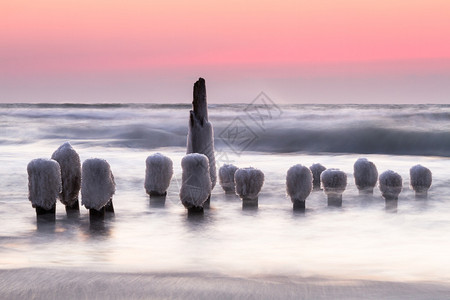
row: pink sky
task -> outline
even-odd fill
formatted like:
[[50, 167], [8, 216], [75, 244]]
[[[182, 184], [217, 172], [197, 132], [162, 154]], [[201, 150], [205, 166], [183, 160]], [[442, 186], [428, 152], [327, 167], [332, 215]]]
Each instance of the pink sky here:
[[262, 90], [282, 102], [315, 103], [319, 102], [388, 103], [397, 102], [422, 103], [435, 102], [446, 103], [450, 97], [450, 2], [446, 0], [402, 1], [343, 0], [327, 1], [175, 1], [118, 1], [54, 0], [32, 1], [0, 1], [0, 102], [184, 102], [190, 100], [192, 83], [200, 76], [206, 77], [210, 102], [248, 102]]

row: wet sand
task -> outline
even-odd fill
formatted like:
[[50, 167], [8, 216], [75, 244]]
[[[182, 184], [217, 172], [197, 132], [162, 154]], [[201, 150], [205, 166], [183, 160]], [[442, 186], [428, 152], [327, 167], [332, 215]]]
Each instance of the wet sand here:
[[450, 294], [450, 284], [446, 283], [418, 282], [398, 282], [355, 280], [344, 280], [308, 277], [267, 276], [261, 277], [256, 276], [243, 278], [204, 273], [142, 273], [82, 271], [78, 270], [35, 268], [0, 270], [0, 299], [7, 299], [448, 299]]

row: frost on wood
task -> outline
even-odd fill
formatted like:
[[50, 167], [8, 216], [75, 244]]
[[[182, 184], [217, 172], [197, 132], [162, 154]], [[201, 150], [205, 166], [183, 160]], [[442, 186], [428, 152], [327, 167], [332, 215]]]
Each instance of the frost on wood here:
[[60, 196], [62, 188], [61, 179], [61, 172], [59, 164], [55, 160], [47, 159], [34, 159], [28, 164], [27, 169], [28, 177], [29, 199], [31, 202], [33, 207], [39, 207], [48, 210], [52, 209], [55, 205], [57, 200]]
[[264, 182], [264, 173], [258, 169], [250, 167], [248, 168], [241, 168], [236, 171], [234, 177], [236, 193], [242, 200], [256, 200]]
[[355, 183], [358, 189], [361, 190], [373, 191], [378, 179], [378, 172], [375, 164], [369, 161], [365, 158], [360, 158], [355, 162], [354, 167], [354, 175]]
[[323, 171], [321, 175], [321, 178], [322, 186], [324, 190], [325, 194], [341, 194], [344, 192], [347, 185], [347, 176], [344, 172], [337, 169], [328, 169], [324, 171]]
[[201, 78], [194, 84], [193, 99], [193, 110], [190, 111], [190, 116], [187, 140], [187, 154], [194, 153], [200, 153], [206, 155], [209, 161], [210, 178], [212, 184], [211, 189], [213, 189], [217, 180], [214, 149], [214, 139], [213, 128], [211, 124], [208, 120], [206, 91], [205, 80]]
[[235, 192], [235, 188], [234, 177], [235, 173], [238, 168], [235, 166], [231, 164], [224, 164], [219, 170], [219, 182], [223, 189], [226, 193], [233, 193]]
[[394, 200], [398, 199], [398, 195], [401, 193], [402, 189], [402, 177], [397, 173], [391, 170], [388, 170], [384, 172], [379, 176], [379, 187], [383, 197], [387, 200]]
[[347, 177], [346, 173], [337, 169], [328, 169], [323, 171], [321, 175], [321, 180], [323, 189], [328, 198], [328, 206], [335, 206], [340, 207], [342, 204], [342, 194], [345, 190], [347, 183]]
[[165, 194], [170, 184], [170, 181], [173, 175], [173, 164], [172, 160], [168, 157], [160, 153], [156, 153], [147, 157], [146, 161], [145, 188], [148, 195], [155, 193], [161, 195]]
[[413, 189], [416, 193], [426, 193], [431, 186], [432, 182], [432, 172], [427, 168], [419, 164], [414, 166], [410, 169], [410, 184]]
[[110, 166], [106, 160], [95, 158], [85, 160], [82, 166], [82, 184], [81, 188], [82, 204], [88, 209], [94, 209], [99, 210], [105, 206], [112, 198], [112, 197], [115, 192], [115, 183], [113, 175], [111, 171]]
[[80, 159], [78, 154], [72, 147], [68, 141], [62, 145], [53, 153], [52, 158], [58, 162], [60, 166], [61, 170], [62, 187], [62, 191], [60, 201], [65, 205], [71, 206], [78, 201], [78, 197], [81, 186], [81, 166]]
[[320, 178], [321, 174], [326, 168], [322, 165], [320, 163], [316, 163], [311, 166], [310, 167], [313, 177], [313, 187], [316, 189], [320, 189], [321, 185], [321, 181]]
[[311, 192], [313, 187], [313, 176], [311, 170], [308, 168], [299, 164], [297, 164], [290, 168], [287, 173], [286, 180], [286, 187], [287, 193], [290, 197], [292, 202], [304, 202]]
[[197, 153], [191, 153], [193, 154], [188, 154], [181, 160], [182, 170], [182, 185], [180, 191], [180, 198], [183, 205], [188, 209], [196, 207], [203, 207], [204, 202], [207, 200], [211, 192], [211, 181], [209, 169], [209, 162], [206, 155]]

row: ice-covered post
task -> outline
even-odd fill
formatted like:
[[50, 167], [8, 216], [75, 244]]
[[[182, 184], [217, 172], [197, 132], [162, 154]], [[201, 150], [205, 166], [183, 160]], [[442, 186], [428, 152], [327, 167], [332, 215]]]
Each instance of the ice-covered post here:
[[432, 182], [432, 172], [427, 168], [419, 164], [414, 166], [410, 170], [410, 184], [415, 192], [415, 197], [418, 199], [427, 199], [428, 191], [431, 186]]
[[150, 197], [150, 201], [162, 202], [160, 203], [164, 205], [166, 194], [167, 196], [167, 190], [170, 184], [170, 181], [173, 175], [173, 164], [172, 160], [168, 157], [160, 153], [155, 153], [155, 154], [148, 156], [146, 160], [145, 188], [147, 193]]
[[359, 158], [354, 165], [354, 175], [355, 183], [358, 189], [360, 194], [373, 194], [373, 190], [377, 182], [378, 178], [378, 172], [375, 164], [365, 158]]
[[55, 160], [47, 159], [34, 159], [27, 165], [28, 181], [29, 195], [28, 197], [36, 211], [38, 219], [43, 218], [51, 221], [55, 221], [55, 212], [57, 199], [60, 197], [61, 190], [62, 190], [60, 165]]
[[182, 183], [180, 191], [180, 198], [182, 203], [188, 210], [188, 214], [197, 213], [203, 213], [203, 207], [211, 192], [211, 181], [209, 169], [209, 162], [206, 155], [197, 153], [186, 154], [181, 161], [182, 169]]
[[293, 209], [297, 211], [305, 211], [305, 203], [306, 199], [312, 191], [313, 187], [313, 176], [311, 170], [308, 168], [299, 164], [297, 164], [289, 169], [287, 172], [286, 181], [287, 194], [289, 195], [293, 204]]
[[345, 190], [347, 183], [347, 176], [344, 172], [337, 169], [328, 169], [323, 171], [321, 175], [321, 180], [323, 189], [328, 198], [328, 206], [335, 206], [339, 207], [342, 206], [342, 194]]
[[110, 166], [106, 160], [95, 158], [84, 160], [82, 168], [82, 182], [81, 189], [82, 203], [89, 211], [91, 219], [94, 218], [103, 218], [106, 211], [107, 212], [114, 212], [112, 200], [113, 195], [115, 192], [115, 184], [114, 177], [111, 171]]
[[67, 213], [74, 212], [79, 212], [79, 202], [78, 198], [81, 186], [81, 166], [80, 159], [78, 153], [74, 150], [69, 142], [67, 142], [62, 145], [52, 154], [52, 158], [59, 163], [61, 169], [62, 191], [61, 195], [60, 200], [65, 206]]
[[226, 194], [235, 194], [235, 190], [234, 175], [238, 168], [235, 166], [231, 164], [224, 164], [219, 170], [219, 182]]
[[243, 201], [243, 208], [250, 207], [258, 207], [258, 196], [264, 182], [264, 174], [261, 170], [254, 168], [250, 167], [248, 168], [239, 168], [235, 173], [234, 177], [236, 193]]
[[[208, 119], [207, 101], [205, 79], [201, 78], [194, 84], [193, 93], [193, 110], [190, 111], [190, 117], [188, 134], [187, 139], [187, 154], [194, 153], [200, 153], [206, 155], [209, 161], [209, 168], [211, 184], [211, 190], [213, 189], [216, 183], [216, 165], [214, 151], [214, 139], [213, 128]], [[210, 197], [209, 194], [206, 206], [208, 205]]]
[[322, 165], [320, 163], [316, 163], [311, 166], [310, 167], [313, 177], [313, 189], [316, 190], [320, 190], [321, 188], [321, 173], [327, 169]]
[[384, 171], [379, 177], [379, 186], [382, 196], [386, 200], [386, 209], [397, 209], [398, 197], [402, 190], [402, 177], [397, 173], [391, 170]]

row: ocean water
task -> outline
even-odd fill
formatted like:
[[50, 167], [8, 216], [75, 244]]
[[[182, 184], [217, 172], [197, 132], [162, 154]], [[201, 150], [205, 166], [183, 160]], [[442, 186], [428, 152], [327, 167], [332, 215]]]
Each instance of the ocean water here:
[[[273, 275], [406, 282], [422, 281], [450, 284], [450, 159], [450, 105], [278, 105], [268, 104], [209, 105], [209, 118], [214, 127], [217, 164], [232, 163], [240, 167], [254, 166], [265, 172], [265, 182], [260, 195], [258, 209], [244, 210], [238, 196], [224, 194], [219, 184], [213, 190], [210, 209], [201, 217], [189, 218], [179, 199], [181, 175], [181, 160], [184, 155], [190, 105], [120, 104], [85, 105], [77, 104], [52, 105], [0, 104], [0, 269], [39, 268], [56, 268], [113, 272], [198, 272], [223, 274], [233, 276]], [[57, 204], [55, 224], [37, 224], [35, 212], [28, 200], [27, 165], [33, 158], [48, 157], [65, 141], [70, 141], [82, 160], [94, 157], [103, 158], [109, 162], [117, 184], [114, 198], [115, 216], [97, 225], [90, 224], [87, 210], [82, 206], [79, 218], [68, 218], [61, 203]], [[286, 195], [285, 177], [289, 167], [298, 163], [308, 166], [318, 162], [329, 168], [338, 168], [346, 172], [348, 181], [341, 208], [327, 207], [326, 195], [320, 191], [313, 192], [307, 199], [305, 214], [293, 213], [291, 201]], [[377, 186], [373, 196], [360, 196], [353, 180], [353, 163], [362, 156], [376, 163], [379, 173], [392, 168], [403, 177], [403, 187], [396, 210], [387, 210]], [[174, 161], [174, 174], [164, 206], [154, 205], [144, 191], [145, 158], [154, 152], [162, 152]], [[409, 185], [409, 168], [417, 164], [427, 166], [433, 172], [433, 184], [426, 200], [416, 199]]]

